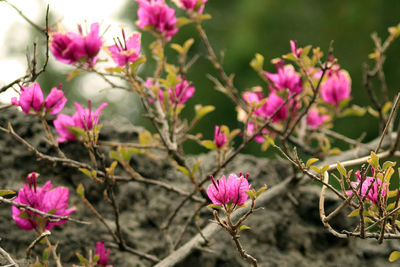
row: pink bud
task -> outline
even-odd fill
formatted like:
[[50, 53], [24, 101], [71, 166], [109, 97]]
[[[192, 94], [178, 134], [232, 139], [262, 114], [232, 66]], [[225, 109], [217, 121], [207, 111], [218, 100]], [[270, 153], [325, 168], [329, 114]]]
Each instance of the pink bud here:
[[205, 3], [209, 0], [179, 0], [181, 5], [183, 9], [188, 10], [199, 11], [197, 12], [202, 13]]
[[325, 102], [333, 105], [338, 106], [341, 101], [345, 99], [350, 97], [351, 85], [351, 80], [347, 72], [343, 70], [338, 71], [332, 71], [328, 73], [328, 79], [321, 84], [321, 94], [322, 98]]
[[239, 177], [235, 174], [230, 174], [227, 181], [224, 175], [221, 179], [215, 181], [213, 176], [210, 176], [212, 183], [208, 186], [207, 190], [207, 194], [211, 201], [216, 205], [224, 205], [231, 202], [235, 205], [239, 206], [243, 205], [246, 201], [248, 197], [245, 191], [249, 190], [250, 187], [246, 178], [242, 176]]
[[102, 111], [107, 105], [108, 107], [108, 103], [102, 103], [96, 111], [92, 112], [90, 101], [89, 103], [89, 108], [84, 108], [78, 103], [74, 103], [77, 111], [76, 112], [72, 117], [74, 121], [74, 126], [78, 127], [85, 130], [90, 130], [97, 125]]
[[64, 92], [61, 90], [56, 88], [52, 88], [51, 92], [49, 94], [46, 98], [45, 102], [45, 106], [46, 110], [50, 110], [50, 114], [54, 115], [61, 111], [64, 107], [67, 101], [67, 99], [65, 96]]
[[224, 146], [227, 141], [227, 137], [224, 133], [220, 131], [220, 126], [215, 126], [214, 141], [218, 149]]
[[301, 48], [297, 48], [297, 42], [296, 40], [292, 41], [294, 40], [290, 40], [290, 45], [292, 53], [298, 58], [299, 58], [302, 52], [302, 49]]
[[170, 100], [172, 103], [179, 104], [183, 104], [194, 95], [195, 89], [192, 85], [192, 84], [185, 80], [183, 80], [183, 81], [177, 84], [173, 89], [169, 89]]
[[285, 101], [274, 92], [272, 92], [269, 96], [267, 102], [262, 106], [263, 110], [264, 118], [266, 119], [273, 115], [276, 111], [276, 114], [272, 117], [272, 121], [275, 122], [279, 122], [286, 119], [288, 115], [288, 110], [286, 105], [281, 106]]
[[316, 109], [310, 109], [307, 115], [306, 121], [308, 126], [312, 129], [316, 129], [324, 123], [329, 117], [328, 115], [320, 115]]
[[36, 111], [40, 111], [42, 107], [44, 100], [42, 89], [41, 89], [39, 83], [35, 83], [28, 87], [22, 86], [21, 87], [21, 92], [20, 97], [18, 102], [15, 97], [12, 104], [16, 104], [20, 105], [24, 113], [29, 114], [30, 109], [32, 108]]
[[172, 36], [178, 32], [177, 23], [177, 19], [175, 15], [175, 10], [167, 6], [163, 0], [136, 0], [139, 4], [139, 8], [137, 12], [138, 18], [139, 19], [137, 24], [139, 28], [144, 29], [148, 27], [153, 27], [155, 31], [161, 34], [165, 39], [165, 40], [170, 41]]
[[[18, 195], [14, 200], [15, 202], [28, 205], [28, 206], [46, 213], [51, 212], [55, 215], [63, 216], [67, 216], [76, 209], [68, 209], [69, 192], [67, 188], [61, 187], [57, 187], [53, 189], [53, 185], [48, 180], [43, 187], [37, 187], [36, 185], [37, 173], [31, 173], [27, 178], [29, 185], [24, 184], [22, 188], [18, 191]], [[50, 230], [56, 225], [60, 225], [66, 222], [66, 220], [50, 220], [46, 218], [42, 218], [42, 225], [37, 225], [38, 220], [37, 218], [42, 216], [27, 210], [23, 211], [14, 206], [12, 208], [12, 216], [18, 226], [25, 230], [35, 229], [40, 231], [45, 229]], [[26, 212], [31, 218], [20, 217], [21, 212]]]
[[110, 250], [109, 247], [106, 251], [104, 244], [104, 241], [102, 241], [96, 243], [96, 255], [99, 255], [99, 259], [97, 262], [98, 265], [108, 267], [112, 267], [112, 265], [107, 265], [109, 257]]
[[[361, 191], [357, 189], [357, 193], [359, 193], [361, 197], [364, 197], [368, 191], [366, 198], [376, 205], [378, 204], [378, 195], [379, 189], [382, 184], [381, 194], [382, 198], [383, 197], [388, 193], [388, 186], [386, 183], [382, 183], [380, 179], [378, 178], [374, 179], [373, 177], [366, 177], [363, 183], [362, 182]], [[357, 178], [357, 182], [351, 182], [351, 186], [356, 189], [360, 183], [362, 178], [361, 175], [360, 171], [355, 171], [355, 175]], [[349, 195], [353, 194], [352, 190], [349, 190], [345, 192]], [[371, 187], [369, 191], [368, 192], [369, 187]]]

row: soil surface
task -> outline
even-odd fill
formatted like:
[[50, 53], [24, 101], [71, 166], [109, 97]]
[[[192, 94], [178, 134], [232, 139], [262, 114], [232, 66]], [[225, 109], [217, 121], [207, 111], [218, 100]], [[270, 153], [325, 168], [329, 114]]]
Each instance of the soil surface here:
[[[388, 260], [390, 252], [400, 248], [398, 241], [386, 241], [380, 246], [376, 240], [340, 239], [330, 234], [322, 225], [318, 214], [319, 186], [309, 184], [276, 198], [254, 214], [246, 223], [252, 229], [242, 232], [241, 238], [244, 248], [260, 262], [259, 266], [391, 266]], [[0, 189], [10, 189], [16, 191], [21, 188], [27, 174], [33, 171], [40, 173], [39, 184], [43, 185], [45, 181], [51, 180], [54, 186], [67, 186], [70, 190], [70, 205], [77, 208], [71, 217], [91, 222], [90, 226], [71, 222], [52, 228], [51, 241], [57, 243], [65, 267], [80, 263], [74, 253], [79, 253], [86, 256], [90, 250], [95, 250], [96, 241], [105, 240], [106, 247], [111, 247], [112, 239], [102, 224], [97, 221], [74, 191], [79, 183], [84, 183], [86, 197], [104, 217], [109, 224], [113, 226], [114, 216], [113, 210], [103, 197], [104, 186], [95, 183], [79, 171], [58, 164], [54, 165], [44, 161], [37, 161], [35, 155], [8, 134], [0, 131]], [[182, 197], [164, 189], [135, 182], [131, 182], [122, 185], [115, 190], [120, 204], [122, 230], [128, 245], [136, 249], [156, 256], [161, 259], [169, 254], [171, 241], [176, 241], [186, 222], [192, 215], [196, 205], [190, 202], [181, 210], [167, 231], [169, 238], [159, 228], [170, 214], [180, 202]], [[240, 155], [225, 169], [224, 174], [243, 172], [250, 172], [250, 181], [256, 189], [265, 184], [272, 187], [288, 176], [290, 169], [284, 162], [245, 155]], [[221, 231], [209, 242], [210, 246], [198, 249], [177, 266], [198, 266], [202, 267], [223, 266], [248, 266], [248, 263], [241, 259], [227, 233]], [[11, 216], [11, 209], [9, 205], [0, 203], [0, 247], [6, 251], [22, 266], [28, 266], [35, 259], [25, 260], [25, 252], [28, 246], [36, 237], [35, 232], [22, 230], [16, 225]], [[15, 108], [0, 111], [0, 126], [5, 127], [10, 121], [15, 131], [40, 151], [51, 155], [55, 154], [45, 140], [41, 125], [36, 118], [17, 112]], [[130, 164], [146, 178], [161, 180], [187, 191], [192, 191], [192, 186], [188, 180], [165, 160], [149, 159], [143, 155], [136, 155]], [[111, 121], [103, 121], [104, 125], [101, 134], [100, 140], [135, 141], [139, 130], [123, 120], [115, 119]], [[152, 266], [151, 262], [112, 247], [109, 262], [114, 266]], [[83, 146], [77, 142], [69, 142], [60, 146], [67, 156], [75, 160], [89, 161], [87, 152]], [[205, 176], [215, 165], [215, 154], [210, 153], [190, 158], [190, 160], [202, 159], [201, 172]], [[212, 212], [207, 208], [203, 208], [194, 223], [201, 228], [207, 225], [212, 218]], [[332, 224], [338, 229], [348, 229], [357, 222], [346, 217], [346, 211]], [[181, 246], [198, 232], [193, 222], [184, 233]], [[334, 196], [328, 195], [326, 208], [331, 210], [340, 203]], [[41, 255], [45, 245], [37, 244], [32, 255]], [[5, 265], [9, 262], [0, 253], [0, 265]]]

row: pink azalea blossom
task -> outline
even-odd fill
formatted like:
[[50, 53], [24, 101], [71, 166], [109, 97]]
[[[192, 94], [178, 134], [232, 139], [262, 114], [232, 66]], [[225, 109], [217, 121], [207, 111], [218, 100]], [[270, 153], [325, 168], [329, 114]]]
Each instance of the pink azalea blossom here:
[[297, 94], [303, 90], [302, 83], [300, 76], [296, 73], [294, 67], [291, 65], [284, 65], [284, 62], [281, 60], [275, 65], [277, 70], [277, 74], [266, 72], [265, 74], [268, 80], [272, 82], [271, 90], [282, 90], [287, 89], [291, 92]]
[[299, 58], [302, 52], [302, 48], [298, 48], [297, 43], [297, 41], [296, 40], [292, 41], [294, 40], [290, 40], [290, 45], [292, 53], [298, 58]]
[[[266, 96], [262, 93], [261, 88], [258, 88], [253, 91], [247, 91], [242, 94], [242, 97], [247, 104], [252, 106], [253, 105], [258, 105], [265, 97]], [[254, 109], [254, 114], [260, 116], [258, 115], [262, 115], [263, 111], [263, 108], [261, 107]]]
[[139, 33], [133, 33], [131, 37], [126, 41], [125, 36], [124, 30], [122, 30], [122, 34], [123, 40], [122, 42], [118, 40], [119, 42], [116, 41], [116, 44], [112, 46], [109, 46], [108, 49], [110, 52], [114, 61], [120, 66], [124, 66], [128, 63], [130, 62], [134, 62], [138, 59], [140, 52], [141, 48], [141, 44], [140, 40], [141, 38], [141, 34]]
[[188, 10], [198, 11], [201, 14], [204, 9], [204, 7], [205, 3], [209, 0], [180, 0], [180, 4], [181, 4], [183, 9]]
[[46, 98], [45, 103], [45, 108], [46, 110], [50, 110], [50, 114], [54, 115], [55, 114], [59, 113], [64, 107], [67, 101], [67, 98], [65, 97], [65, 93], [61, 90], [57, 88], [52, 88], [50, 93], [49, 94]]
[[13, 105], [16, 105], [21, 107], [24, 113], [29, 114], [29, 112], [32, 108], [36, 111], [40, 111], [44, 102], [44, 98], [42, 90], [39, 84], [35, 83], [28, 87], [22, 86], [20, 86], [21, 89], [21, 93], [18, 101], [17, 98], [13, 97], [11, 101]]
[[[250, 122], [247, 124], [247, 128], [246, 130], [247, 136], [251, 136], [255, 133], [256, 129], [255, 130], [256, 124], [254, 122]], [[265, 137], [262, 135], [257, 135], [254, 137], [254, 141], [261, 144], [265, 141]], [[267, 129], [264, 128], [262, 131], [262, 134], [266, 134], [268, 133]]]
[[250, 187], [247, 180], [248, 176], [247, 174], [245, 179], [245, 177], [241, 175], [237, 176], [238, 175], [232, 173], [229, 176], [227, 181], [224, 175], [221, 179], [215, 181], [214, 177], [210, 176], [212, 183], [208, 187], [206, 192], [213, 204], [218, 205], [224, 205], [230, 202], [235, 205], [239, 206], [243, 205], [246, 201], [248, 197], [245, 191], [250, 190]]
[[[361, 187], [361, 197], [364, 197], [366, 194], [368, 192], [366, 199], [370, 200], [373, 204], [377, 205], [378, 203], [378, 193], [382, 183], [380, 179], [377, 178], [376, 180], [372, 177], [366, 177]], [[351, 182], [351, 186], [355, 189], [357, 188], [361, 181], [361, 175], [360, 171], [356, 171], [355, 176], [357, 177], [357, 181], [355, 182]], [[388, 185], [385, 183], [383, 183], [381, 191], [381, 197], [384, 197], [388, 192]], [[353, 194], [352, 190], [349, 190], [345, 192], [349, 195]], [[372, 184], [373, 184], [369, 191], [367, 190], [371, 185]], [[356, 191], [359, 193], [360, 188]]]
[[83, 108], [79, 103], [74, 103], [76, 108], [76, 112], [72, 117], [68, 115], [64, 114], [59, 114], [53, 122], [54, 126], [59, 134], [61, 136], [57, 138], [57, 141], [61, 143], [67, 141], [71, 141], [76, 140], [76, 136], [67, 128], [72, 127], [78, 127], [85, 130], [90, 130], [97, 125], [102, 111], [109, 103], [102, 103], [96, 111], [92, 111], [91, 107], [91, 103], [89, 100], [89, 108]]
[[102, 45], [102, 41], [99, 35], [99, 23], [93, 23], [90, 28], [90, 32], [85, 36], [83, 34], [82, 27], [78, 24], [79, 34], [73, 32], [63, 33], [58, 32], [53, 34], [51, 40], [50, 49], [54, 56], [60, 61], [64, 63], [70, 64], [74, 64], [83, 59], [91, 65], [95, 64], [97, 59], [97, 55], [99, 52]]
[[268, 97], [267, 102], [262, 106], [263, 110], [263, 114], [265, 119], [269, 118], [271, 116], [277, 111], [277, 113], [272, 117], [272, 121], [275, 122], [279, 122], [286, 119], [288, 115], [288, 110], [287, 105], [283, 105], [281, 108], [281, 106], [285, 101], [274, 92], [272, 92]]
[[[28, 185], [24, 184], [22, 188], [18, 191], [18, 195], [14, 200], [14, 202], [28, 205], [33, 208], [47, 213], [51, 212], [52, 214], [62, 216], [67, 216], [75, 210], [74, 208], [68, 209], [69, 190], [64, 187], [58, 187], [54, 188], [50, 181], [47, 181], [43, 187], [38, 187], [36, 182], [38, 175], [37, 173], [32, 173], [27, 176]], [[45, 219], [41, 216], [28, 210], [23, 211], [12, 205], [12, 216], [18, 226], [25, 230], [37, 229], [37, 230], [41, 231], [45, 229], [50, 230], [56, 225], [60, 225], [66, 222], [66, 220], [52, 221]], [[30, 217], [20, 216], [25, 211]], [[42, 219], [42, 222], [38, 224]]]
[[192, 84], [185, 80], [182, 80], [181, 82], [176, 85], [172, 90], [171, 87], [168, 91], [170, 96], [170, 100], [172, 103], [179, 104], [183, 104], [194, 95], [195, 89], [192, 85]]
[[322, 98], [325, 102], [333, 105], [338, 106], [341, 101], [350, 97], [351, 85], [351, 80], [347, 72], [343, 70], [332, 71], [327, 73], [327, 80], [321, 84], [321, 94]]
[[137, 12], [138, 18], [138, 27], [142, 29], [146, 28], [151, 27], [157, 32], [161, 34], [167, 41], [170, 41], [172, 36], [178, 32], [177, 23], [177, 19], [175, 15], [175, 10], [167, 6], [163, 0], [136, 0], [139, 4], [139, 8]]
[[224, 146], [227, 141], [227, 135], [226, 137], [225, 133], [221, 132], [220, 126], [215, 126], [214, 141], [218, 149]]
[[99, 259], [97, 262], [98, 265], [106, 267], [112, 267], [112, 265], [107, 265], [109, 257], [110, 250], [108, 247], [106, 251], [106, 249], [104, 245], [104, 241], [102, 241], [96, 243], [96, 252], [95, 254], [99, 255]]
[[308, 126], [312, 129], [316, 129], [324, 123], [329, 117], [329, 115], [320, 115], [316, 109], [310, 109], [307, 115], [306, 122]]

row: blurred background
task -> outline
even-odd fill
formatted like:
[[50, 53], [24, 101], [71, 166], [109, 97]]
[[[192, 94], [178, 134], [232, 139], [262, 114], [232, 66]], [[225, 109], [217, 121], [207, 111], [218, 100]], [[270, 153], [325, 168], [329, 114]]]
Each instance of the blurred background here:
[[[256, 53], [262, 54], [265, 59], [264, 67], [267, 71], [276, 72], [270, 60], [290, 51], [289, 40], [297, 40], [300, 46], [311, 45], [320, 47], [326, 53], [330, 42], [334, 39], [334, 54], [339, 60], [339, 64], [348, 71], [352, 79], [352, 103], [362, 106], [371, 105], [362, 83], [362, 64], [373, 62], [367, 58], [369, 53], [373, 52], [374, 45], [370, 37], [372, 32], [376, 32], [384, 40], [388, 35], [387, 28], [396, 25], [400, 22], [400, 1], [396, 0], [345, 1], [333, 0], [329, 1], [311, 0], [298, 1], [292, 0], [281, 1], [275, 0], [209, 0], [204, 12], [211, 14], [212, 20], [205, 21], [203, 25], [216, 52], [224, 52], [224, 66], [227, 73], [235, 73], [235, 86], [242, 91], [257, 85], [267, 88], [265, 84], [250, 67], [249, 63]], [[84, 25], [97, 21], [101, 22], [101, 33], [111, 24], [104, 36], [105, 45], [112, 45], [112, 36], [120, 36], [120, 26], [124, 24], [129, 35], [135, 28], [137, 4], [135, 0], [125, 0], [109, 1], [105, 0], [63, 1], [25, 0], [15, 1], [9, 0], [37, 24], [44, 25], [45, 10], [48, 2], [50, 6], [50, 26], [56, 30], [56, 23], [62, 24], [66, 31], [76, 31], [76, 24], [80, 23]], [[90, 97], [96, 105], [104, 101], [115, 103], [103, 111], [110, 120], [118, 113], [136, 125], [149, 126], [148, 121], [141, 116], [141, 106], [134, 95], [115, 89], [111, 90], [93, 74], [79, 75], [70, 82], [66, 80], [73, 67], [56, 61], [51, 55], [46, 73], [40, 76], [39, 81], [44, 91], [48, 91], [61, 82], [69, 100], [68, 106], [72, 108], [74, 100], [83, 103]], [[189, 55], [200, 54], [200, 57], [188, 73], [187, 79], [193, 82], [196, 89], [195, 97], [187, 102], [183, 115], [189, 118], [193, 118], [193, 106], [198, 103], [216, 106], [216, 110], [200, 122], [192, 133], [202, 132], [206, 138], [212, 138], [215, 125], [224, 124], [232, 128], [241, 128], [242, 124], [237, 122], [235, 106], [227, 97], [214, 90], [214, 84], [205, 76], [209, 74], [218, 77], [206, 57], [205, 49], [197, 35], [193, 25], [186, 25], [181, 28], [171, 42], [181, 44], [193, 36], [196, 41]], [[0, 14], [2, 26], [0, 30], [0, 40], [2, 49], [0, 53], [0, 86], [7, 83], [24, 74], [26, 66], [26, 48], [32, 49], [32, 39], [43, 45], [44, 38], [21, 18], [18, 13], [5, 3], [0, 1]], [[358, 138], [364, 130], [367, 134], [365, 142], [378, 136], [378, 124], [375, 118], [367, 114], [363, 118], [351, 117], [335, 121], [335, 130], [352, 138]], [[386, 79], [392, 98], [400, 89], [400, 41], [396, 40], [388, 50], [385, 66]], [[140, 75], [145, 78], [153, 72], [154, 62], [147, 47], [155, 38], [145, 31], [142, 36], [142, 53], [146, 56], [148, 61], [140, 70]], [[251, 144], [246, 153], [263, 154], [258, 144]], [[205, 151], [196, 144], [188, 144], [187, 150], [191, 153], [197, 153]], [[168, 62], [176, 62], [176, 53], [171, 49], [167, 49]], [[9, 90], [6, 94], [0, 94], [2, 101], [8, 102], [13, 93]], [[178, 16], [183, 16], [184, 12], [177, 10]], [[377, 82], [374, 89], [380, 90]]]

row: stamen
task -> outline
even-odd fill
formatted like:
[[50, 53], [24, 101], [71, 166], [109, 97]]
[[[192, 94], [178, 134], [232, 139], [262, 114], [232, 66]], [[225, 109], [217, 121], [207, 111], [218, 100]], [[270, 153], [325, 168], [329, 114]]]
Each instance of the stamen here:
[[210, 180], [211, 178], [212, 182], [217, 190], [218, 191], [219, 191], [218, 186], [215, 181], [214, 177], [211, 175], [210, 176]]

